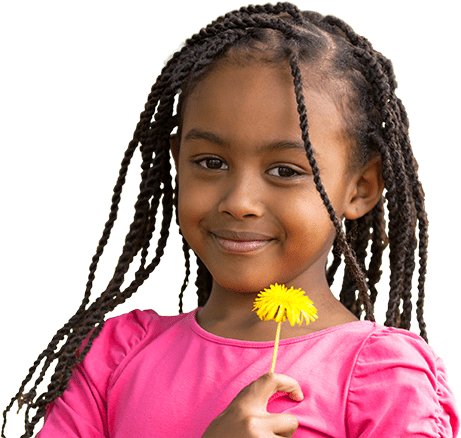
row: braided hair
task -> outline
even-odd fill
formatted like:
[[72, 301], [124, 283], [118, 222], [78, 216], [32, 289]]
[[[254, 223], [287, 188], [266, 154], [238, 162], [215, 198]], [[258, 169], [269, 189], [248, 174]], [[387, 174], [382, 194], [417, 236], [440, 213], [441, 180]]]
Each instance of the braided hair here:
[[[326, 267], [326, 278], [330, 286], [344, 258], [345, 266], [340, 297], [341, 303], [359, 318], [374, 320], [373, 308], [377, 295], [376, 284], [380, 281], [383, 251], [389, 244], [390, 290], [385, 325], [409, 329], [412, 314], [411, 283], [416, 264], [415, 254], [418, 249], [419, 265], [418, 296], [416, 313], [421, 336], [428, 341], [423, 314], [428, 235], [423, 191], [417, 175], [417, 164], [411, 149], [408, 133], [409, 122], [403, 104], [395, 95], [396, 82], [391, 62], [373, 48], [367, 39], [356, 34], [347, 24], [335, 17], [299, 10], [289, 2], [245, 7], [220, 17], [186, 41], [183, 47], [171, 57], [156, 80], [124, 156], [114, 189], [109, 217], [89, 268], [89, 274], [83, 299], [77, 311], [55, 335], [31, 367], [18, 392], [4, 411], [3, 438], [7, 413], [17, 400], [20, 408], [26, 404], [24, 437], [31, 437], [35, 426], [44, 415], [46, 406], [64, 393], [71, 375], [73, 366], [84, 359], [104, 325], [106, 315], [136, 292], [158, 265], [164, 252], [177, 202], [177, 194], [170, 167], [170, 137], [176, 127], [180, 136], [184, 103], [194, 86], [228, 56], [243, 62], [253, 59], [274, 63], [287, 62], [292, 74], [302, 134], [307, 157], [313, 172], [315, 184], [336, 231], [331, 264]], [[313, 63], [324, 75], [327, 89], [333, 93], [347, 123], [346, 130], [354, 145], [350, 160], [353, 166], [363, 166], [374, 157], [381, 157], [385, 194], [373, 209], [359, 219], [342, 221], [337, 217], [332, 204], [324, 188], [309, 136], [309, 127], [304, 100], [301, 67]], [[135, 206], [135, 213], [113, 276], [106, 290], [90, 304], [90, 296], [97, 267], [116, 220], [122, 191], [131, 159], [138, 146], [142, 156], [140, 189]], [[206, 303], [212, 288], [212, 276], [201, 260], [197, 259], [197, 293], [199, 307]], [[186, 275], [179, 297], [182, 312], [182, 298], [190, 277], [190, 247], [183, 237]], [[153, 257], [149, 258], [150, 243], [155, 230], [157, 213], [160, 208], [162, 212], [160, 235]], [[56, 366], [47, 390], [38, 396], [37, 389], [53, 362]], [[140, 261], [133, 282], [124, 286], [124, 277], [137, 255]], [[39, 368], [39, 374], [30, 390], [25, 393], [25, 388]], [[335, 90], [334, 79], [341, 84], [341, 90]]]

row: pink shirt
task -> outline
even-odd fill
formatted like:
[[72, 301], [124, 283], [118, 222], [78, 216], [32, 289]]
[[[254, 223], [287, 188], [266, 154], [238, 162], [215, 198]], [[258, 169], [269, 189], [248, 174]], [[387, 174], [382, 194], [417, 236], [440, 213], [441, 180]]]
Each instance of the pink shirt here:
[[[83, 363], [75, 367], [70, 383], [63, 396], [49, 406], [40, 438], [149, 438], [199, 438], [213, 419], [223, 411], [241, 389], [270, 369], [274, 342], [251, 342], [222, 338], [204, 331], [195, 320], [196, 311], [176, 316], [160, 316], [152, 310], [136, 311], [108, 320]], [[452, 437], [458, 435], [459, 421], [453, 395], [448, 387], [443, 363], [419, 336], [407, 331], [384, 327], [368, 321], [359, 321], [338, 326], [300, 337], [281, 341], [275, 371], [295, 378], [301, 385], [305, 398], [302, 402], [291, 401], [286, 394], [277, 393], [269, 401], [267, 411], [293, 413], [300, 423], [294, 437], [362, 437], [385, 438], [420, 437]]]

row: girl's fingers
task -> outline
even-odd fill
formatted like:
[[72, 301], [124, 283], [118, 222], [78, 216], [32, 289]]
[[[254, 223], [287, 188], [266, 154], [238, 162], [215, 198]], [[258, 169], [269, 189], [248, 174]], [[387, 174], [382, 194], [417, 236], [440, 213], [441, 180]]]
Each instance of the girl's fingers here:
[[296, 380], [286, 375], [272, 373], [268, 373], [263, 375], [242, 390], [235, 399], [242, 403], [244, 398], [248, 403], [253, 405], [257, 404], [260, 409], [266, 410], [267, 404], [271, 396], [277, 392], [287, 392], [291, 398], [296, 401], [300, 401], [304, 399], [301, 387]]
[[298, 428], [298, 422], [295, 416], [290, 414], [269, 414], [266, 409], [270, 397], [278, 391], [288, 393], [293, 400], [300, 401], [304, 398], [301, 388], [297, 381], [290, 377], [279, 374], [269, 373], [262, 376], [243, 389], [223, 412], [211, 422], [202, 438], [249, 437], [258, 438], [275, 437], [273, 436], [290, 438]]

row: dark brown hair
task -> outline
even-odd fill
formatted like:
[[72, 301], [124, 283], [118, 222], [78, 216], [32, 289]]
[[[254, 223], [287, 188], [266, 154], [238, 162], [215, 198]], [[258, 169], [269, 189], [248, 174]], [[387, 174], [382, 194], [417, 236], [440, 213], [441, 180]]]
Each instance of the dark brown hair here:
[[[300, 11], [291, 3], [279, 3], [275, 5], [249, 6], [222, 16], [185, 42], [184, 47], [173, 55], [161, 72], [152, 88], [136, 129], [125, 153], [115, 187], [109, 216], [92, 262], [83, 300], [77, 311], [56, 334], [34, 363], [19, 389], [4, 412], [3, 437], [6, 415], [16, 400], [20, 406], [26, 405], [24, 438], [32, 436], [35, 425], [44, 415], [46, 406], [65, 391], [75, 363], [82, 361], [103, 327], [106, 314], [129, 298], [143, 283], [158, 265], [165, 249], [176, 202], [175, 191], [169, 158], [170, 136], [175, 128], [181, 129], [181, 110], [188, 95], [196, 84], [219, 62], [229, 57], [240, 62], [252, 60], [287, 64], [291, 70], [306, 154], [313, 171], [316, 187], [336, 229], [332, 264], [326, 268], [326, 277], [330, 286], [344, 257], [345, 262], [340, 301], [359, 318], [364, 313], [365, 319], [374, 320], [373, 308], [377, 295], [376, 285], [381, 277], [381, 267], [384, 250], [389, 243], [390, 281], [389, 303], [385, 322], [387, 326], [409, 329], [412, 313], [411, 288], [417, 248], [419, 256], [418, 296], [416, 313], [421, 335], [427, 341], [423, 312], [427, 251], [427, 219], [424, 204], [424, 195], [417, 173], [417, 166], [409, 141], [407, 116], [401, 101], [395, 96], [396, 82], [391, 62], [373, 48], [368, 40], [358, 35], [346, 24], [335, 17]], [[311, 64], [322, 77], [321, 83], [340, 105], [347, 124], [347, 135], [354, 141], [353, 166], [363, 166], [371, 157], [380, 156], [383, 164], [382, 171], [385, 184], [385, 195], [371, 211], [355, 221], [345, 220], [344, 229], [324, 189], [309, 137], [309, 129], [304, 102], [301, 67]], [[142, 180], [135, 208], [135, 214], [113, 277], [105, 291], [92, 304], [89, 299], [97, 266], [116, 220], [122, 189], [131, 159], [139, 145], [142, 156]], [[205, 304], [211, 291], [212, 277], [204, 264], [199, 259], [196, 283], [199, 307]], [[161, 230], [154, 257], [147, 261], [159, 207], [162, 211]], [[186, 275], [180, 294], [180, 312], [182, 312], [182, 297], [190, 276], [190, 248], [183, 238]], [[36, 390], [50, 366], [56, 360], [56, 367], [46, 392], [37, 396]], [[125, 275], [137, 254], [141, 260], [132, 283], [123, 287]], [[25, 387], [38, 370], [39, 374], [32, 388], [26, 394]], [[89, 342], [77, 358], [76, 351], [88, 336]], [[29, 419], [31, 409], [36, 410], [35, 416]], [[387, 206], [388, 226], [384, 220]]]

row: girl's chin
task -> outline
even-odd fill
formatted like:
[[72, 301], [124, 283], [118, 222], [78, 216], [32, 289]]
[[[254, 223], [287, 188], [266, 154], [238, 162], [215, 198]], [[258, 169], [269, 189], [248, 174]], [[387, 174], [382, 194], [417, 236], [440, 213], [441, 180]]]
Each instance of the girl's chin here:
[[258, 293], [262, 290], [267, 287], [273, 283], [261, 282], [256, 282], [252, 281], [250, 282], [238, 281], [240, 282], [232, 281], [219, 281], [214, 280], [212, 290], [224, 292], [231, 292], [235, 293], [248, 294], [248, 295]]

